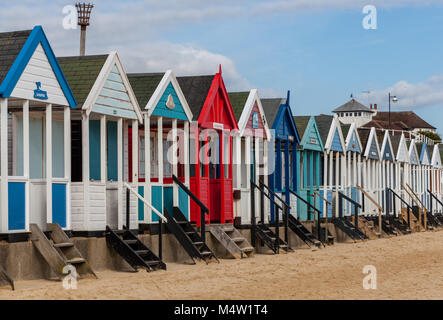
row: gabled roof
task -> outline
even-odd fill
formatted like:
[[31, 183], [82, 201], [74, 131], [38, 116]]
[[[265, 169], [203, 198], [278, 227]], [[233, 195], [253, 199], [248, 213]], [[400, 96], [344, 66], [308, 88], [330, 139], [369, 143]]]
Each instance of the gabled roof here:
[[441, 167], [441, 160], [443, 157], [443, 144], [435, 144], [433, 149], [431, 161], [432, 166], [439, 168]]
[[337, 117], [333, 117], [326, 142], [324, 145], [324, 148], [329, 151], [334, 147], [334, 139], [337, 131], [339, 137], [340, 143], [340, 147], [341, 151], [346, 150], [346, 147], [342, 131], [341, 132], [341, 127], [340, 122]]
[[166, 73], [128, 73], [127, 75], [134, 92], [136, 96], [138, 102], [141, 108], [145, 107], [163, 78]]
[[[365, 149], [364, 154], [367, 158], [378, 159], [376, 160], [380, 159], [380, 150], [378, 142], [375, 128], [371, 128], [370, 131], [369, 136], [368, 136]], [[371, 151], [371, 146], [375, 146], [375, 150]], [[371, 153], [376, 153], [376, 155], [375, 155]], [[375, 145], [372, 144], [374, 143]]]
[[371, 131], [371, 129], [358, 128], [357, 130], [358, 132], [358, 136], [359, 136], [362, 147], [363, 152], [366, 150], [368, 142], [369, 142], [369, 138]]
[[105, 53], [105, 55], [78, 56], [64, 57], [59, 57], [57, 58], [62, 69], [76, 98], [78, 104], [82, 107], [93, 86], [109, 55]]
[[36, 26], [31, 30], [20, 31], [12, 32], [0, 33], [0, 97], [9, 98], [11, 94], [14, 90], [21, 77], [39, 46], [42, 48], [50, 67], [53, 74], [66, 100], [71, 108], [75, 108], [77, 103], [61, 68], [54, 54], [47, 38], [41, 26]]
[[[237, 121], [241, 136], [243, 136], [249, 120], [253, 109], [256, 104], [258, 109], [258, 110], [261, 115], [260, 120], [263, 124], [264, 129], [266, 137], [269, 141], [270, 137], [270, 131], [268, 121], [264, 110], [262, 104], [262, 102], [258, 94], [258, 89], [253, 89], [248, 92], [238, 92], [228, 93], [232, 108]], [[243, 106], [241, 105], [243, 102]]]
[[193, 115], [193, 120], [198, 120], [199, 117], [202, 110], [207, 97], [215, 76], [213, 75], [203, 75], [199, 76], [193, 76], [177, 77], [177, 79], [182, 91], [184, 94]]
[[421, 143], [417, 142], [416, 144], [417, 150], [420, 156], [419, 160], [421, 164], [426, 165], [430, 165], [431, 163], [431, 159], [428, 146], [426, 142]]
[[[317, 125], [315, 121], [315, 117], [311, 116], [294, 116], [294, 122], [297, 128], [297, 130], [301, 137], [300, 145], [302, 149], [306, 149], [323, 152], [324, 150], [322, 139], [318, 130]], [[314, 137], [311, 135], [314, 129]]]
[[247, 91], [245, 92], [232, 92], [228, 93], [229, 99], [230, 99], [234, 115], [238, 123], [239, 120], [245, 107], [246, 102], [251, 92]]
[[[408, 148], [404, 134], [403, 133], [400, 137], [400, 139], [396, 153], [396, 159], [397, 161], [406, 162], [410, 163], [409, 151], [408, 153]], [[401, 158], [401, 153], [403, 150], [404, 158]]]
[[[415, 140], [416, 139], [412, 139], [409, 144], [409, 154], [410, 162], [413, 164], [419, 165], [420, 164], [419, 155], [417, 151]], [[416, 159], [417, 162], [415, 163], [413, 163], [413, 159]]]
[[276, 117], [281, 105], [286, 103], [286, 99], [282, 98], [268, 98], [264, 99], [261, 99], [262, 106], [264, 111], [270, 127], [272, 127], [274, 123]]
[[362, 144], [355, 123], [350, 124], [352, 125], [342, 125], [342, 129], [343, 135], [345, 138], [346, 150], [349, 151], [354, 151], [358, 152], [357, 150], [357, 146], [355, 146], [351, 145], [354, 132], [358, 144], [358, 148], [360, 151], [364, 150], [362, 146]]
[[[418, 128], [429, 129], [437, 129], [431, 125], [416, 114], [412, 111], [398, 111], [396, 112], [391, 112], [391, 125], [405, 126], [408, 128], [403, 128], [410, 130]], [[389, 118], [389, 112], [384, 112], [380, 111], [375, 115], [373, 116], [372, 120], [388, 122]]]
[[391, 159], [387, 159], [386, 153], [387, 154], [386, 150], [389, 150], [392, 157], [392, 162], [393, 161], [395, 161], [395, 152], [392, 144], [391, 137], [389, 133], [389, 131], [384, 131], [384, 135], [378, 135], [378, 139], [379, 145], [381, 145], [380, 149], [381, 159], [384, 160], [391, 160]]
[[[142, 113], [136, 98], [120, 60], [116, 52], [112, 51], [108, 55], [86, 56], [63, 57], [59, 58], [60, 63], [67, 71], [67, 80], [74, 85], [75, 91], [79, 96], [79, 103], [86, 112], [89, 115], [97, 103], [104, 86], [107, 82], [110, 75], [114, 68], [123, 84], [119, 84], [125, 91], [125, 96], [129, 101], [124, 103], [130, 105], [131, 110], [131, 114], [135, 113], [136, 118], [141, 122], [143, 121]], [[119, 97], [107, 97], [106, 101], [112, 100], [112, 104], [121, 101]], [[108, 110], [110, 108], [104, 107], [104, 109]]]
[[343, 105], [337, 108], [332, 111], [333, 113], [344, 112], [367, 112], [372, 113], [373, 111], [359, 102], [354, 99], [352, 99]]
[[315, 117], [315, 121], [316, 121], [319, 132], [322, 139], [323, 145], [325, 145], [328, 137], [332, 122], [334, 118], [333, 116], [320, 114], [322, 115], [316, 116]]
[[[148, 114], [151, 115], [154, 111], [168, 86], [172, 83], [173, 90], [177, 95], [178, 100], [182, 107], [188, 121], [192, 121], [193, 115], [177, 80], [177, 79], [171, 70], [167, 70], [165, 73], [143, 74], [129, 74], [128, 78], [136, 96], [139, 104], [143, 109], [148, 110]], [[183, 114], [179, 115], [185, 119]]]
[[32, 31], [33, 30], [26, 30], [22, 31], [7, 32], [0, 33], [0, 83], [2, 83], [12, 66], [14, 62], [19, 54]]

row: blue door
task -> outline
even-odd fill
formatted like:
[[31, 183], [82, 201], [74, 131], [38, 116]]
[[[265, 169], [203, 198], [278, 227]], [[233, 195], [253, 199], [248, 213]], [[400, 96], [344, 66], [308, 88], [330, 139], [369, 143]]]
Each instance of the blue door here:
[[66, 228], [67, 224], [66, 213], [66, 184], [55, 184], [55, 182], [52, 186], [52, 222], [59, 224], [62, 228]]
[[21, 230], [25, 229], [25, 182], [9, 182], [8, 185], [8, 230]]

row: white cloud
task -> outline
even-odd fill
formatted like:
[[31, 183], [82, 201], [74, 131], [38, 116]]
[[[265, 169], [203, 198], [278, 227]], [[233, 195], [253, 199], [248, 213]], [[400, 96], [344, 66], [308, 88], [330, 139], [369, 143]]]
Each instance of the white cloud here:
[[[385, 108], [387, 107], [388, 99], [388, 95], [389, 91], [393, 95], [397, 96], [398, 100], [395, 104], [391, 103], [391, 107], [410, 109], [413, 108], [421, 108], [425, 107], [443, 105], [443, 75], [435, 75], [423, 82], [413, 83], [403, 80], [402, 80], [393, 85], [392, 87], [380, 90], [372, 91], [370, 93], [370, 100], [375, 103], [376, 103]], [[362, 94], [357, 97], [363, 101], [366, 101], [367, 95]]]

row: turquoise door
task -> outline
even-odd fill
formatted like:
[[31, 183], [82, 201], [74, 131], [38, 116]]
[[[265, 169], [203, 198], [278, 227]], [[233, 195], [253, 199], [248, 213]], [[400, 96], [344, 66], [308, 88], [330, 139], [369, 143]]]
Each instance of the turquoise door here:
[[8, 185], [8, 230], [21, 230], [25, 229], [25, 182], [9, 182]]
[[58, 184], [54, 183], [52, 186], [52, 222], [59, 224], [62, 228], [66, 228], [67, 224], [66, 213], [66, 184]]

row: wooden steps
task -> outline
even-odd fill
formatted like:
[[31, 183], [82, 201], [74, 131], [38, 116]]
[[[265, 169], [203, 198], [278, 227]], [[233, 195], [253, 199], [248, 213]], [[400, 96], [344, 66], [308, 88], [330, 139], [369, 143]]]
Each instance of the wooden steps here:
[[208, 226], [209, 231], [230, 254], [236, 259], [241, 258], [247, 258], [252, 256], [254, 250], [245, 237], [232, 225], [219, 225], [213, 224]]
[[31, 239], [34, 245], [54, 272], [59, 280], [62, 280], [67, 274], [63, 273], [63, 269], [68, 265], [73, 265], [76, 269], [79, 278], [97, 278], [97, 276], [78, 250], [66, 234], [58, 224], [47, 224], [49, 236], [48, 238], [36, 224], [30, 224], [31, 235]]

